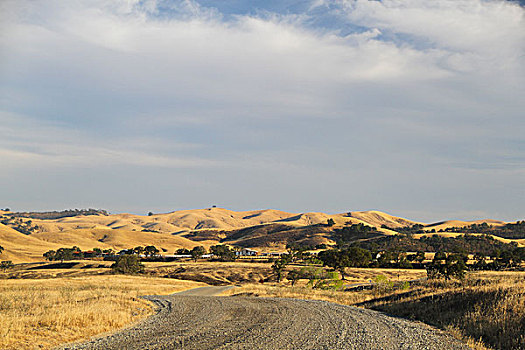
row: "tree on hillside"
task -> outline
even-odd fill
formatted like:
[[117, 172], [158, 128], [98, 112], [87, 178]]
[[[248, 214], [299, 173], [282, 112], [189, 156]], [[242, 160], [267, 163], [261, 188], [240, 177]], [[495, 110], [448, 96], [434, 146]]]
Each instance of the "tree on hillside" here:
[[62, 262], [64, 262], [66, 260], [73, 260], [74, 258], [74, 252], [75, 252], [79, 251], [75, 249], [76, 247], [72, 248], [59, 248], [56, 252], [55, 256], [55, 260], [59, 260]]
[[59, 248], [57, 251], [51, 250], [43, 254], [43, 257], [50, 261], [55, 261], [59, 260], [63, 262], [67, 260], [72, 260], [76, 258], [83, 258], [83, 254], [79, 247], [75, 246], [71, 248]]
[[327, 221], [327, 226], [329, 226], [330, 227], [335, 225], [335, 222], [333, 218], [329, 218]]
[[190, 255], [190, 250], [189, 250], [185, 248], [180, 248], [175, 251], [175, 254], [180, 255]]
[[369, 265], [372, 258], [370, 251], [357, 247], [354, 246], [345, 251], [348, 256], [348, 259], [350, 263], [350, 267], [366, 267]]
[[335, 229], [334, 233], [334, 237], [338, 245], [343, 246], [347, 243], [355, 241], [362, 238], [370, 238], [376, 235], [380, 235], [376, 228], [360, 223], [358, 224], [353, 224], [350, 226], [346, 226], [340, 229]]
[[105, 249], [104, 248], [103, 253], [109, 255], [114, 255], [115, 251], [111, 248], [107, 248], [109, 249]]
[[345, 279], [346, 274], [345, 269], [348, 267], [365, 267], [369, 265], [372, 258], [371, 254], [368, 250], [353, 246], [344, 250], [334, 249], [323, 251], [318, 254], [318, 258], [322, 261], [324, 266], [328, 266], [340, 272], [343, 280]]
[[350, 266], [350, 261], [347, 254], [342, 250], [330, 249], [332, 250], [327, 250], [319, 253], [318, 258], [322, 261], [324, 266], [330, 267], [340, 272], [343, 280], [345, 279], [345, 268]]
[[1, 268], [4, 272], [8, 269], [13, 267], [15, 265], [11, 262], [13, 261], [2, 261], [0, 264], [0, 270]]
[[144, 249], [144, 254], [149, 257], [157, 255], [159, 252], [159, 250], [154, 246], [146, 246]]
[[428, 278], [433, 279], [443, 277], [447, 280], [450, 280], [451, 278], [464, 279], [466, 270], [467, 270], [466, 262], [469, 258], [463, 254], [450, 254], [444, 258], [444, 262], [442, 258], [444, 256], [436, 254], [434, 260], [426, 267], [427, 273]]
[[195, 262], [205, 254], [206, 254], [206, 249], [202, 246], [195, 246], [190, 252], [190, 253], [192, 257]]
[[102, 249], [98, 248], [96, 248], [96, 247], [92, 249], [95, 253], [96, 256], [101, 256], [102, 254]]
[[43, 256], [47, 259], [45, 260], [52, 261], [61, 260], [62, 263], [65, 260], [72, 260], [73, 258], [73, 254], [71, 249], [67, 248], [59, 248], [57, 251], [51, 250], [44, 253]]
[[56, 253], [57, 252], [53, 250], [49, 250], [43, 254], [43, 256], [46, 260], [51, 261], [55, 260]]
[[0, 254], [3, 254], [1, 253], [5, 250], [4, 249], [1, 245], [0, 248]]
[[132, 249], [134, 255], [135, 254], [136, 254], [140, 256], [140, 255], [144, 254], [145, 250], [145, 248], [141, 246], [138, 246]]
[[476, 270], [482, 270], [486, 268], [487, 266], [486, 258], [485, 255], [478, 252], [474, 255], [475, 264], [473, 265]]
[[114, 273], [129, 274], [135, 274], [144, 272], [144, 265], [140, 263], [140, 258], [136, 255], [120, 255], [111, 267], [111, 268]]
[[288, 273], [286, 278], [291, 281], [291, 285], [294, 286], [296, 282], [300, 279], [302, 275], [301, 275], [300, 271], [296, 270], [293, 270]]
[[271, 267], [273, 271], [277, 278], [277, 282], [280, 282], [283, 276], [283, 273], [287, 265], [291, 262], [292, 262], [292, 257], [294, 257], [290, 254], [282, 254], [279, 259], [277, 259]]
[[232, 261], [236, 259], [236, 257], [235, 252], [225, 245], [216, 245], [210, 247], [210, 251], [213, 255], [217, 256], [219, 260], [224, 261]]
[[304, 246], [289, 243], [289, 244], [286, 245], [287, 253], [289, 257], [290, 262], [296, 262], [308, 258], [308, 253], [305, 251], [309, 248]]

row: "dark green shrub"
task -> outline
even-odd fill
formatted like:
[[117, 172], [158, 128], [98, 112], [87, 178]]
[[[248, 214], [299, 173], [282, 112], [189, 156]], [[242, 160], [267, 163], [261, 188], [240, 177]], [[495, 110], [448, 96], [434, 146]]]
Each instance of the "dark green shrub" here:
[[120, 255], [111, 267], [111, 268], [114, 273], [125, 274], [135, 274], [144, 272], [144, 265], [140, 261], [139, 257], [136, 255]]

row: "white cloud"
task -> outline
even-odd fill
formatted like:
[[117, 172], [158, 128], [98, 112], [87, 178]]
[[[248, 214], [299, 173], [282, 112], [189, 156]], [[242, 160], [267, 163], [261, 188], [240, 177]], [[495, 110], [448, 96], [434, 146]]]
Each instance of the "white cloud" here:
[[[0, 139], [0, 158], [3, 170], [7, 171], [19, 168], [36, 168], [43, 169], [69, 167], [96, 168], [102, 166], [113, 166], [130, 165], [142, 167], [173, 168], [192, 168], [225, 166], [226, 164], [218, 160], [209, 159], [184, 155], [189, 150], [194, 150], [200, 148], [198, 144], [179, 143], [173, 140], [166, 140], [161, 143], [152, 138], [136, 138], [132, 140], [118, 136], [111, 139], [89, 134], [81, 130], [66, 127], [59, 124], [55, 125], [32, 119], [24, 116], [0, 113], [0, 133], [5, 136]], [[170, 150], [171, 154], [166, 154], [166, 149]]]
[[[438, 47], [465, 53], [472, 52], [488, 56], [505, 57], [509, 59], [516, 59], [515, 55], [522, 55], [525, 44], [525, 20], [522, 8], [518, 5], [503, 1], [465, 0], [437, 0], [433, 1], [415, 0], [395, 0], [373, 1], [360, 0], [356, 1], [342, 0], [343, 8], [348, 11], [348, 18], [355, 22], [365, 25], [391, 31], [400, 34], [407, 34], [415, 37], [424, 42], [430, 43]], [[510, 54], [515, 57], [506, 57]]]
[[[485, 173], [481, 178], [494, 182], [504, 178], [513, 189], [520, 185], [519, 172], [524, 168], [525, 78], [524, 65], [525, 33], [523, 8], [504, 1], [454, 0], [312, 1], [310, 12], [289, 14], [265, 12], [248, 15], [223, 16], [219, 10], [202, 7], [195, 1], [152, 1], [103, 0], [66, 2], [57, 0], [42, 1], [8, 0], [0, 2], [0, 75], [0, 102], [3, 113], [0, 117], [0, 161], [14, 173], [31, 167], [32, 162], [44, 167], [90, 165], [94, 168], [123, 164], [139, 168], [195, 169], [194, 178], [202, 168], [231, 169], [229, 175], [207, 179], [221, 189], [237, 185], [230, 182], [242, 170], [262, 178], [245, 180], [259, 185], [271, 178], [277, 188], [298, 187], [317, 188], [313, 179], [345, 184], [348, 176], [360, 182], [363, 191], [355, 201], [367, 201], [367, 189], [373, 192], [380, 181], [384, 194], [375, 198], [395, 205], [400, 198], [387, 191], [406, 182], [406, 177], [424, 188], [430, 178], [439, 182], [443, 167], [467, 187], [472, 176], [460, 170], [474, 168]], [[335, 207], [341, 207], [353, 192], [342, 185]], [[290, 192], [287, 206], [297, 203]], [[242, 191], [224, 191], [242, 197]], [[493, 169], [507, 169], [505, 176]], [[277, 178], [271, 172], [284, 173], [290, 171]], [[413, 195], [414, 204], [423, 198]], [[373, 177], [379, 171], [387, 175]]]

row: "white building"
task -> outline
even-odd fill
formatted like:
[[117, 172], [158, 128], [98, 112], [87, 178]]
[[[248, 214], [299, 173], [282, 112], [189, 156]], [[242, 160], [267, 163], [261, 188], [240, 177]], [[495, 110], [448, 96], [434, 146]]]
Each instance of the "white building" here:
[[237, 251], [235, 252], [236, 256], [254, 256], [258, 255], [258, 252], [252, 249], [246, 248], [241, 249], [243, 250]]

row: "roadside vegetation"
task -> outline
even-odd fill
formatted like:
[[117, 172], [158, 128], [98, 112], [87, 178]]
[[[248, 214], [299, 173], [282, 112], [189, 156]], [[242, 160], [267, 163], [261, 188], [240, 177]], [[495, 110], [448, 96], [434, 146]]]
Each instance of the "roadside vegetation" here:
[[0, 349], [13, 349], [20, 350], [41, 348], [48, 349], [61, 344], [87, 338], [94, 335], [119, 329], [143, 318], [153, 313], [152, 305], [139, 297], [143, 295], [160, 294], [167, 294], [204, 285], [196, 282], [160, 278], [104, 275], [73, 278], [2, 280], [0, 284]]
[[[475, 349], [502, 349], [517, 350], [525, 348], [525, 272], [492, 272], [482, 271], [468, 273], [463, 280], [449, 279], [410, 280], [413, 276], [404, 276], [402, 269], [396, 277], [395, 270], [363, 269], [347, 269], [347, 274], [351, 274], [353, 281], [373, 280], [371, 285], [354, 288], [352, 292], [331, 287], [337, 284], [329, 280], [332, 285], [328, 288], [313, 288], [312, 279], [289, 280], [279, 284], [247, 284], [224, 293], [230, 295], [247, 295], [263, 297], [277, 297], [322, 300], [343, 304], [374, 309], [392, 315], [424, 322], [450, 332], [467, 343]], [[383, 273], [390, 270], [389, 276]], [[420, 276], [425, 273], [421, 270]]]

